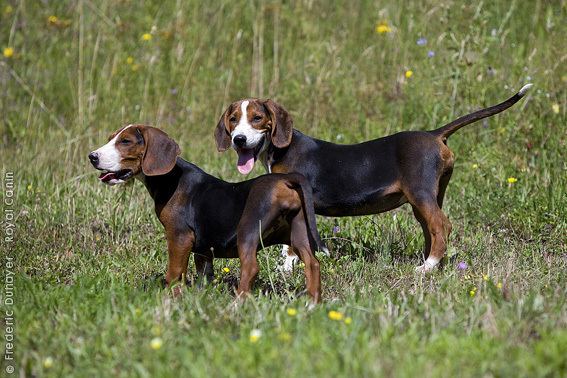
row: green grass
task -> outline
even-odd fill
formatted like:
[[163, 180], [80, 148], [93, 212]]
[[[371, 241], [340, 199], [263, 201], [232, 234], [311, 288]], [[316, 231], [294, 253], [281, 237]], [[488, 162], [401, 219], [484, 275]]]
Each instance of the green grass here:
[[[83, 1], [0, 1], [0, 48], [13, 47], [12, 57], [0, 56], [0, 158], [4, 172], [14, 172], [17, 222], [15, 243], [2, 243], [1, 255], [15, 257], [16, 375], [41, 376], [567, 376], [566, 118], [566, 9], [564, 3], [549, 1], [487, 1], [472, 5], [463, 1], [345, 1], [330, 5], [324, 2], [164, 1]], [[457, 158], [444, 207], [454, 227], [445, 269], [423, 277], [414, 273], [422, 243], [421, 231], [407, 207], [377, 216], [339, 219], [319, 218], [319, 230], [332, 248], [332, 258], [322, 258], [323, 304], [308, 310], [301, 270], [285, 277], [274, 268], [281, 262], [277, 247], [260, 252], [261, 273], [252, 299], [236, 308], [233, 291], [239, 269], [237, 260], [216, 260], [217, 282], [204, 289], [188, 288], [181, 299], [173, 299], [154, 277], [164, 272], [167, 258], [164, 236], [144, 187], [138, 183], [111, 189], [99, 183], [85, 156], [105, 142], [107, 135], [125, 123], [139, 122], [161, 127], [179, 142], [183, 156], [214, 175], [230, 180], [242, 180], [235, 168], [235, 152], [217, 154], [212, 135], [215, 124], [230, 101], [249, 96], [272, 97], [291, 111], [298, 129], [322, 139], [350, 144], [404, 130], [433, 129], [456, 117], [507, 98], [528, 81], [535, 84], [529, 95], [508, 111], [460, 131], [448, 141]], [[339, 311], [353, 322], [329, 320], [330, 310]], [[385, 20], [393, 32], [379, 35], [374, 27]], [[249, 338], [252, 329], [263, 331], [255, 344]], [[159, 336], [163, 343], [160, 349], [152, 350], [151, 341]], [[469, 264], [466, 272], [455, 269], [460, 260]], [[428, 40], [424, 47], [415, 43], [420, 36]], [[297, 309], [297, 316], [288, 316], [287, 308]], [[509, 176], [519, 180], [508, 185]]]

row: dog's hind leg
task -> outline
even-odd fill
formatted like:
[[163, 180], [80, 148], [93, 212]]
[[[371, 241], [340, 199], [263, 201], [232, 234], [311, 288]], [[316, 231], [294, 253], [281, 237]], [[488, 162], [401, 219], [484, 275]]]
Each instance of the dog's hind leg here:
[[450, 168], [440, 177], [439, 182], [439, 187], [437, 197], [437, 202], [439, 207], [442, 208], [443, 206], [444, 198], [446, 190], [447, 187], [452, 175], [452, 168]]
[[299, 257], [305, 263], [305, 274], [307, 291], [315, 303], [319, 303], [321, 300], [320, 265], [310, 245], [307, 227], [305, 221], [305, 215], [301, 209], [294, 217], [291, 222], [291, 244], [293, 249], [298, 252]]
[[408, 199], [412, 206], [415, 215], [421, 225], [424, 232], [425, 242], [424, 256], [425, 260], [423, 265], [418, 266], [416, 270], [420, 272], [427, 272], [433, 269], [441, 260], [446, 252], [448, 237], [451, 231], [451, 223], [441, 209], [437, 200], [437, 196], [426, 191], [418, 191]]
[[257, 260], [257, 249], [258, 243], [256, 235], [251, 235], [251, 237], [245, 238], [239, 238], [238, 243], [238, 252], [241, 264], [240, 281], [237, 290], [237, 294], [240, 296], [244, 294], [249, 294], [259, 271], [259, 268]]

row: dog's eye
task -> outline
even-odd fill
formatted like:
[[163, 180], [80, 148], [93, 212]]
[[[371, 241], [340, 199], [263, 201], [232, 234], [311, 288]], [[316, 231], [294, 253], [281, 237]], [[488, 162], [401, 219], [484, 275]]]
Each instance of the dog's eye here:
[[236, 122], [236, 118], [237, 117], [233, 116], [231, 117], [230, 117], [229, 121], [232, 123]]
[[131, 143], [131, 141], [127, 139], [123, 139], [118, 143], [125, 145], [127, 145]]
[[254, 116], [252, 120], [254, 121], [252, 122], [260, 122], [258, 121], [262, 120], [263, 117], [259, 115], [255, 115], [257, 116]]

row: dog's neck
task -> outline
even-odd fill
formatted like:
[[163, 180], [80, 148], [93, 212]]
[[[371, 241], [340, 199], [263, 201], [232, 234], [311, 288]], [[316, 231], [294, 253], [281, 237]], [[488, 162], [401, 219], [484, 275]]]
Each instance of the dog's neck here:
[[[135, 177], [143, 182], [150, 195], [154, 201], [158, 215], [161, 210], [171, 199], [181, 187], [185, 195], [191, 195], [192, 190], [198, 190], [197, 185], [203, 181], [208, 175], [196, 166], [183, 160], [184, 159], [178, 158], [174, 168], [169, 172], [163, 175], [153, 176], [147, 176], [141, 173]], [[180, 188], [181, 180], [183, 183]]]
[[153, 176], [147, 176], [141, 173], [135, 177], [143, 182], [150, 195], [156, 204], [156, 206], [161, 203], [166, 204], [175, 192], [179, 184], [180, 179], [182, 175], [182, 170], [178, 162], [171, 171], [163, 175]]
[[297, 130], [293, 130], [293, 134], [292, 139], [289, 146], [282, 148], [277, 148], [270, 142], [264, 150], [259, 156], [261, 162], [268, 173], [283, 173], [283, 171], [278, 170], [277, 167], [278, 163], [290, 158], [293, 154], [294, 148], [301, 144], [305, 136]]

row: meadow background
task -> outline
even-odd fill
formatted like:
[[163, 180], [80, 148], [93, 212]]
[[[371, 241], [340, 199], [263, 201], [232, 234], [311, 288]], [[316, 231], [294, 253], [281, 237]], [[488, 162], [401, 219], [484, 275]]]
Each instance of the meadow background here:
[[[15, 172], [17, 233], [14, 244], [2, 243], [2, 266], [7, 255], [16, 258], [16, 374], [20, 376], [511, 376], [567, 376], [566, 107], [566, 1], [265, 1], [0, 1], [0, 156], [3, 172]], [[275, 99], [293, 114], [296, 128], [314, 137], [349, 144], [404, 130], [433, 129], [461, 115], [504, 100], [529, 81], [535, 85], [525, 98], [506, 112], [463, 129], [448, 141], [456, 156], [455, 173], [447, 191], [445, 210], [454, 225], [445, 269], [423, 277], [414, 273], [424, 240], [408, 206], [382, 215], [344, 219], [318, 218], [320, 232], [332, 249], [332, 258], [321, 257], [324, 304], [307, 310], [302, 270], [286, 276], [278, 272], [279, 248], [260, 252], [261, 273], [252, 299], [235, 309], [233, 291], [239, 269], [238, 260], [216, 260], [217, 282], [204, 289], [188, 288], [183, 298], [174, 301], [155, 276], [165, 272], [166, 246], [162, 230], [153, 213], [151, 201], [140, 182], [113, 188], [100, 184], [86, 154], [106, 141], [107, 135], [124, 124], [138, 122], [161, 127], [180, 143], [183, 158], [226, 180], [242, 180], [235, 168], [236, 153], [217, 154], [212, 134], [219, 117], [232, 100], [252, 96]], [[260, 164], [252, 174], [263, 174]]]

